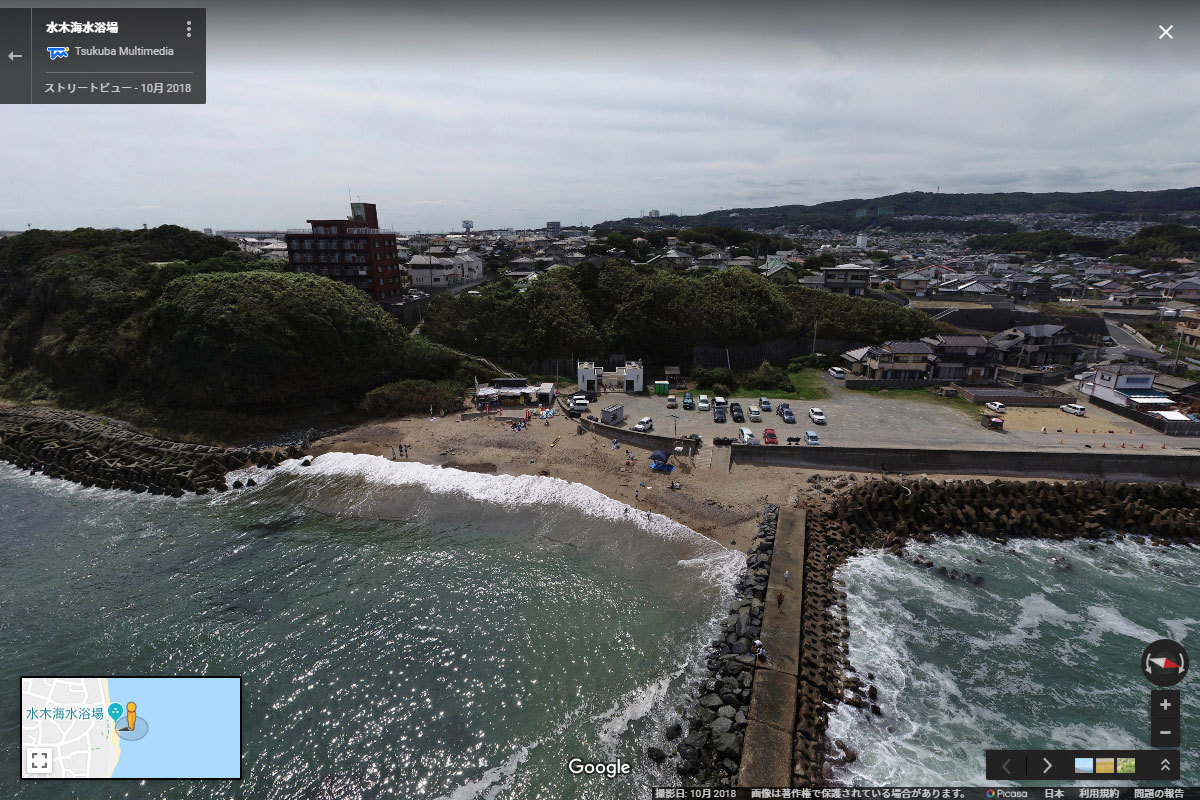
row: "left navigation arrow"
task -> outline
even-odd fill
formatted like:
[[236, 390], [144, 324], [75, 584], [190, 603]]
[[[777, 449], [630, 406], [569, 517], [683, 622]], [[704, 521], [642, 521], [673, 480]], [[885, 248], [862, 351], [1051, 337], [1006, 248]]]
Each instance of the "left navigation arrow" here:
[[13, 61], [17, 58], [22, 58], [24, 54], [15, 54], [12, 50], [8, 55], [9, 61]]

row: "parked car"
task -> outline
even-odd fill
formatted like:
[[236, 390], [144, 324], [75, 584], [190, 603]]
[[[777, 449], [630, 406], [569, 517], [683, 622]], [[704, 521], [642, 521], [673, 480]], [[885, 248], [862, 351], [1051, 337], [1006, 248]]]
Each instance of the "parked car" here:
[[804, 432], [804, 441], [805, 445], [811, 445], [815, 446], [820, 444], [819, 437], [815, 431], [809, 430]]
[[759, 401], [759, 406], [762, 411], [766, 411], [768, 412], [772, 410], [771, 402], [770, 399], [765, 396], [760, 396]]
[[586, 411], [589, 407], [589, 402], [585, 394], [577, 394], [572, 396], [570, 403], [570, 409], [577, 411]]
[[1076, 416], [1086, 416], [1086, 407], [1078, 404], [1065, 404], [1059, 406], [1060, 410]]
[[676, 396], [672, 395], [668, 395], [667, 400], [666, 407], [672, 409], [677, 408], [678, 405]]
[[765, 428], [763, 434], [763, 440], [766, 445], [778, 445], [778, 439], [775, 430], [772, 428]]
[[708, 395], [700, 394], [698, 404], [698, 409], [701, 411], [708, 411], [710, 408], [710, 403]]
[[735, 422], [744, 422], [745, 420], [744, 414], [739, 403], [732, 403], [729, 408], [730, 415]]
[[713, 401], [714, 407], [727, 407], [728, 403], [727, 399], [721, 396], [715, 396]]
[[751, 405], [748, 411], [750, 422], [761, 422], [761, 412], [759, 406]]
[[808, 411], [808, 416], [813, 423], [822, 425], [827, 424], [826, 418], [821, 408], [812, 407]]
[[639, 432], [648, 432], [653, 430], [653, 422], [651, 417], [643, 417], [633, 426], [633, 430]]
[[753, 434], [752, 430], [747, 427], [740, 427], [738, 430], [739, 438], [743, 443], [747, 443], [749, 439], [753, 438], [754, 434]]
[[714, 422], [719, 423], [726, 423], [726, 413], [724, 409], [719, 407], [712, 410]]
[[985, 408], [994, 413], [1001, 414], [1006, 413], [1006, 406], [1002, 403], [993, 401], [985, 403]]
[[691, 392], [685, 392], [683, 399], [683, 408], [686, 410], [693, 410], [695, 407], [695, 403]]
[[832, 367], [827, 370], [829, 375], [836, 379], [845, 379], [845, 370], [840, 367]]
[[786, 402], [782, 402], [777, 405], [776, 410], [777, 415], [782, 416], [785, 410], [790, 410], [790, 404]]
[[779, 415], [785, 423], [791, 424], [795, 424], [796, 419], [793, 413], [789, 407], [784, 407], [779, 411]]

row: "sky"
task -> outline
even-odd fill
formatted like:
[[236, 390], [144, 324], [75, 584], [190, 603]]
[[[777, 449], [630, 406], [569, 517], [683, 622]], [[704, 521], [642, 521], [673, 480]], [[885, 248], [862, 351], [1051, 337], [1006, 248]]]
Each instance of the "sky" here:
[[6, 105], [0, 112], [0, 230], [175, 224], [213, 229], [284, 229], [349, 213], [350, 196], [378, 204], [381, 225], [403, 231], [459, 230], [462, 219], [473, 219], [477, 229], [596, 223], [656, 209], [668, 213], [864, 198], [911, 190], [969, 192], [1179, 188], [1200, 185], [1200, 9], [1193, 3], [998, 3], [981, 12], [976, 3], [634, 2], [376, 3], [342, 0], [334, 4], [217, 2], [207, 6], [207, 104], [162, 106]]

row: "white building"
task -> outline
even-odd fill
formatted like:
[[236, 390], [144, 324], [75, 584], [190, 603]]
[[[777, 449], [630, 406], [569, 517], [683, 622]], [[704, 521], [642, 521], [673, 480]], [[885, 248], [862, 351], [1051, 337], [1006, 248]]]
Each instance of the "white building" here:
[[620, 391], [638, 393], [644, 391], [644, 371], [641, 361], [627, 361], [624, 366], [612, 372], [606, 372], [602, 366], [591, 362], [577, 362], [578, 391], [590, 393], [605, 391]]
[[1135, 364], [1114, 364], [1098, 367], [1094, 375], [1082, 381], [1079, 388], [1082, 393], [1125, 407], [1147, 412], [1173, 410], [1177, 405], [1169, 396], [1153, 388], [1153, 382], [1157, 373], [1153, 370]]

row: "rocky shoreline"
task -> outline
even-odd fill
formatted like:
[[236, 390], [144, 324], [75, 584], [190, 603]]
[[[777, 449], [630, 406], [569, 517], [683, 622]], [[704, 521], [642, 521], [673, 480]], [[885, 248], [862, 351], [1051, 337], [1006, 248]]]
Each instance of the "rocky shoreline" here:
[[823, 502], [808, 505], [804, 614], [792, 780], [793, 787], [819, 786], [833, 783], [832, 765], [853, 761], [858, 755], [840, 740], [830, 742], [825, 734], [829, 713], [844, 702], [868, 717], [886, 715], [871, 673], [860, 677], [852, 664], [845, 592], [836, 583], [837, 570], [862, 548], [882, 548], [923, 568], [935, 570], [970, 591], [985, 580], [983, 576], [949, 571], [920, 556], [909, 558], [904, 549], [909, 540], [929, 543], [943, 535], [976, 534], [1003, 546], [1015, 537], [1038, 537], [1058, 540], [1087, 539], [1089, 549], [1129, 538], [1146, 546], [1200, 545], [1200, 491], [1182, 485], [1130, 484], [1106, 482], [935, 481], [926, 479], [907, 481], [837, 479], [837, 489], [815, 475], [813, 491]]
[[[687, 715], [687, 734], [675, 750], [678, 760], [677, 771], [686, 784], [698, 786], [736, 786], [756, 662], [752, 653], [753, 641], [760, 635], [778, 517], [778, 506], [767, 503], [757, 532], [748, 550], [746, 568], [740, 576], [728, 616], [721, 625], [719, 638], [713, 639], [706, 661], [708, 676], [699, 682], [693, 695], [694, 702]], [[670, 741], [683, 735], [682, 725], [674, 725], [664, 733]], [[665, 754], [659, 751], [649, 756], [661, 761]]]
[[[225, 475], [230, 471], [250, 466], [272, 468], [284, 460], [302, 455], [300, 448], [291, 446], [286, 449], [230, 448], [184, 443], [154, 437], [122, 424], [84, 413], [37, 407], [0, 408], [0, 460], [7, 461], [21, 469], [94, 487], [179, 497], [188, 492], [199, 494], [229, 490]], [[241, 481], [234, 481], [232, 488], [241, 488]]]

